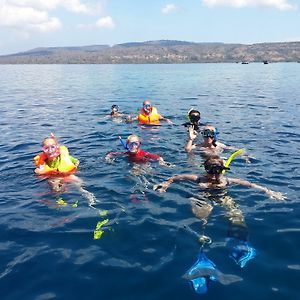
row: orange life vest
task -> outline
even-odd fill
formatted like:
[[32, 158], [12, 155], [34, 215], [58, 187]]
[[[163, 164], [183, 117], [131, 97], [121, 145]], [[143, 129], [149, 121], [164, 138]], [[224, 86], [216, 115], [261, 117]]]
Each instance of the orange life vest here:
[[60, 146], [60, 162], [57, 168], [52, 168], [48, 166], [46, 162], [47, 158], [47, 156], [44, 152], [34, 157], [33, 159], [36, 165], [38, 170], [37, 169], [36, 173], [41, 174], [57, 174], [70, 173], [75, 172], [77, 168], [71, 160], [69, 156], [69, 152], [67, 147], [65, 146]]
[[146, 114], [146, 112], [142, 109], [141, 109], [139, 114], [138, 117], [139, 124], [151, 124], [155, 125], [160, 124], [160, 120], [161, 116], [158, 112], [156, 108], [157, 107], [152, 107], [150, 114]]

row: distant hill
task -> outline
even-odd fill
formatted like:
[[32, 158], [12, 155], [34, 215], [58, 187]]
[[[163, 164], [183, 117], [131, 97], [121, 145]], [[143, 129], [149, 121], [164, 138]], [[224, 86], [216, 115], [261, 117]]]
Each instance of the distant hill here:
[[205, 63], [228, 62], [239, 62], [243, 61], [252, 62], [260, 62], [264, 61], [273, 62], [293, 62], [300, 61], [300, 42], [262, 43], [249, 45], [239, 44], [209, 43], [198, 43], [181, 41], [165, 40], [157, 41], [135, 42], [113, 45], [115, 46], [103, 45], [99, 45], [76, 47], [61, 47], [37, 48], [24, 52], [4, 56], [0, 56], [0, 64], [120, 64], [167, 63]]

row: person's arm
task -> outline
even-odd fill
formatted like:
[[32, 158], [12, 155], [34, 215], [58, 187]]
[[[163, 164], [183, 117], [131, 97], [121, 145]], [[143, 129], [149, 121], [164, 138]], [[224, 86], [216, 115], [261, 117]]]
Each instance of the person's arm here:
[[176, 175], [169, 178], [168, 180], [161, 183], [153, 186], [154, 191], [165, 192], [172, 183], [176, 181], [184, 180], [188, 180], [195, 181], [199, 180], [199, 176], [198, 175], [188, 174], [184, 174], [180, 175]]
[[129, 115], [127, 116], [126, 117], [125, 122], [128, 123], [130, 123], [134, 121], [138, 120], [138, 116], [133, 117]]
[[113, 160], [114, 156], [119, 156], [124, 155], [127, 153], [125, 152], [108, 152], [110, 153], [106, 154], [105, 159], [108, 163], [112, 163], [114, 159]]
[[227, 178], [228, 182], [230, 183], [237, 184], [248, 187], [254, 188], [265, 193], [271, 198], [279, 200], [283, 200], [286, 198], [284, 194], [280, 192], [276, 192], [272, 190], [267, 188], [268, 187], [261, 186], [257, 184], [245, 180], [234, 178]]
[[173, 122], [171, 120], [160, 115], [159, 121], [160, 120], [167, 122], [169, 124], [173, 124]]
[[188, 140], [185, 146], [185, 150], [188, 152], [189, 152], [196, 147], [193, 143], [194, 139], [197, 137], [198, 133], [194, 130], [192, 126], [189, 126], [188, 131]]
[[80, 163], [80, 161], [74, 157], [70, 155], [69, 155], [71, 162], [75, 165], [76, 169], [79, 165]]

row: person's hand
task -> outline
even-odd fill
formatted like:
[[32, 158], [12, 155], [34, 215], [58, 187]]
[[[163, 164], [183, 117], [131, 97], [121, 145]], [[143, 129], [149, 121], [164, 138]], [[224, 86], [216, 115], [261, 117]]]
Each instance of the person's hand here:
[[132, 116], [128, 115], [127, 117], [126, 115], [125, 122], [127, 123], [131, 123], [133, 120]]
[[43, 164], [41, 165], [33, 171], [35, 172], [35, 173], [39, 175], [47, 174], [48, 170], [47, 172], [47, 168], [46, 164]]
[[278, 200], [285, 200], [286, 198], [286, 197], [283, 193], [279, 192], [271, 191], [273, 190], [268, 190], [267, 193], [268, 196], [273, 199]]
[[166, 191], [170, 184], [168, 181], [164, 181], [166, 182], [163, 182], [159, 184], [153, 186], [153, 190], [160, 192], [160, 193], [165, 192], [166, 192]]
[[190, 140], [194, 140], [198, 135], [197, 131], [194, 130], [193, 126], [189, 126], [188, 129], [189, 138]]
[[110, 153], [108, 153], [105, 157], [105, 161], [108, 163], [113, 163], [114, 159], [112, 154]]
[[80, 162], [78, 159], [75, 164], [74, 164], [76, 168], [79, 166]]
[[168, 162], [164, 161], [164, 159], [162, 158], [160, 158], [158, 159], [159, 165], [167, 167], [173, 167], [176, 166]]

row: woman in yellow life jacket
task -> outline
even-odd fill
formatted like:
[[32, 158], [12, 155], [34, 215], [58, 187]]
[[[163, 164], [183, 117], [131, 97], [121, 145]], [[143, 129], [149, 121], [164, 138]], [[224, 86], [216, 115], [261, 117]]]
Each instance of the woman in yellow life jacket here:
[[44, 139], [42, 145], [42, 153], [41, 153], [34, 157], [34, 161], [36, 165], [35, 173], [41, 175], [46, 175], [61, 174], [59, 175], [74, 173], [79, 165], [79, 160], [75, 158], [70, 155], [67, 147], [65, 146], [59, 145], [57, 140], [52, 133], [51, 136]]
[[162, 120], [168, 122], [166, 123], [172, 124], [172, 122], [168, 119], [159, 114], [156, 107], [152, 106], [151, 101], [147, 100], [143, 101], [143, 106], [140, 110], [138, 116], [137, 116], [133, 118], [130, 116], [128, 116], [126, 121], [128, 122], [128, 123], [138, 119], [139, 124], [146, 125], [160, 125], [160, 121]]

